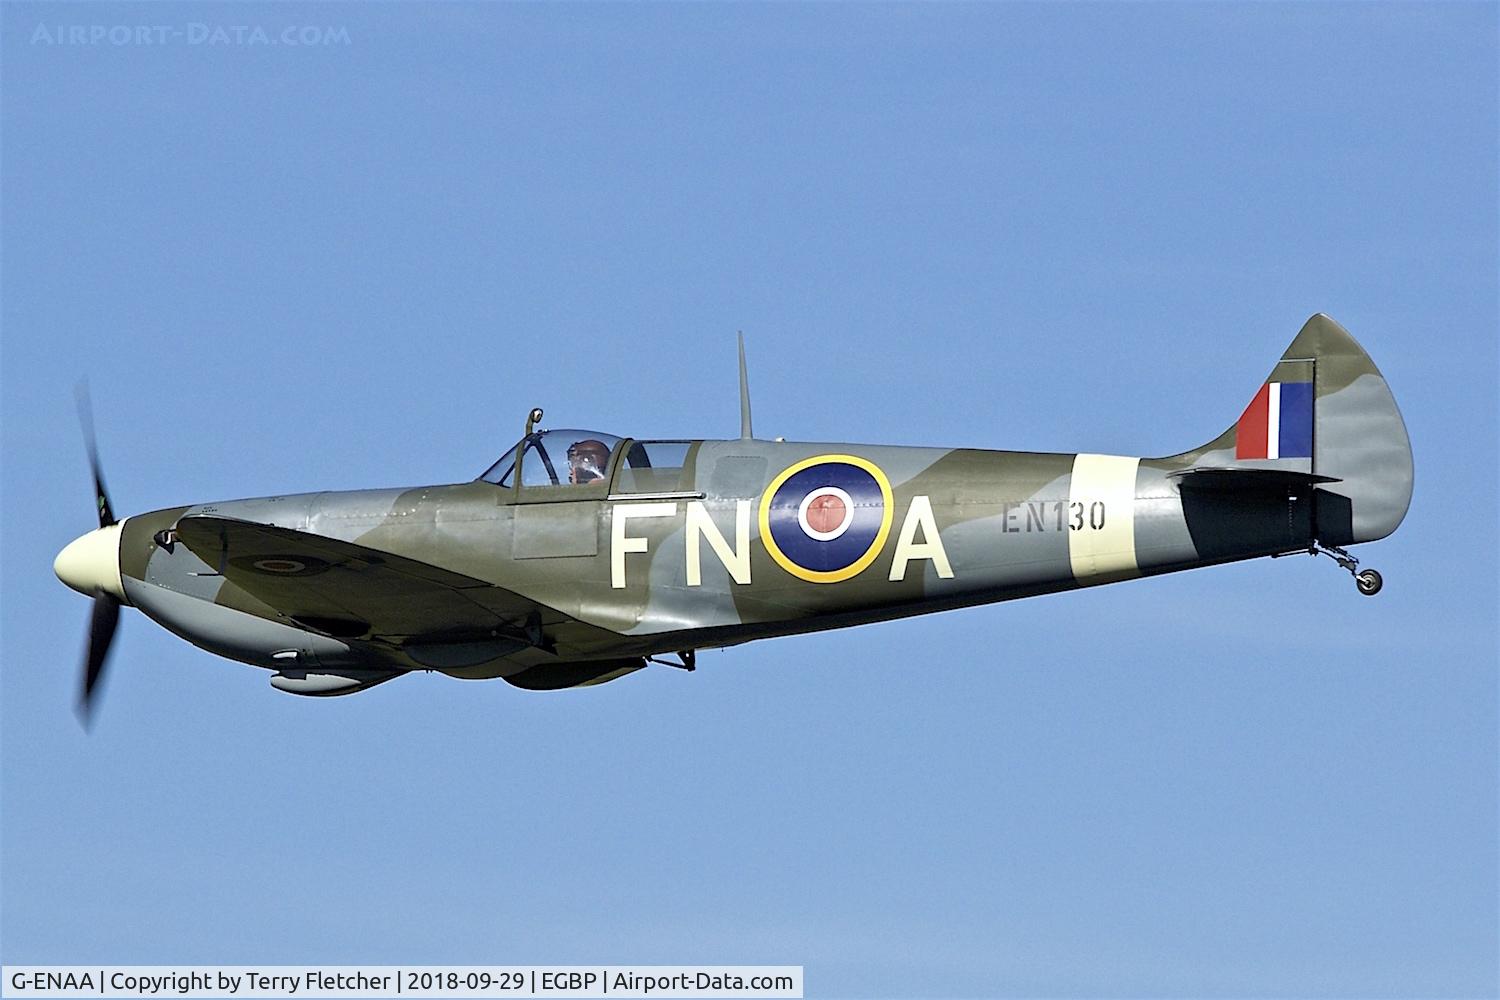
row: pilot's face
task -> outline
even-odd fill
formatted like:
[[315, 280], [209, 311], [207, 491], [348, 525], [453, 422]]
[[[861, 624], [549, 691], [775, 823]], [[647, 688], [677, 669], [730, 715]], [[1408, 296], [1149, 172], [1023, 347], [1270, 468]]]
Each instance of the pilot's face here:
[[603, 478], [602, 470], [597, 456], [591, 452], [577, 452], [570, 458], [570, 481], [574, 484], [586, 484]]

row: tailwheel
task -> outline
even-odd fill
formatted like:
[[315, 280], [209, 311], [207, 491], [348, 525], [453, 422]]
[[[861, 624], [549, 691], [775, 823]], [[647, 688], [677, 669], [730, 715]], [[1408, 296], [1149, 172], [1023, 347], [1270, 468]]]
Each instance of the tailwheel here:
[[1359, 560], [1341, 547], [1319, 542], [1315, 540], [1309, 550], [1313, 555], [1324, 554], [1333, 558], [1339, 567], [1351, 573], [1354, 578], [1358, 591], [1365, 596], [1372, 596], [1380, 591], [1383, 585], [1383, 579], [1380, 573], [1373, 569], [1358, 569]]

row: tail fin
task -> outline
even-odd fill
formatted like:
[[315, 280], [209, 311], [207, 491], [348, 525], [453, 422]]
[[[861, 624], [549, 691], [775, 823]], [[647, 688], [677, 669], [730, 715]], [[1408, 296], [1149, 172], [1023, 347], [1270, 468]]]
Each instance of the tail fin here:
[[1413, 490], [1413, 462], [1407, 430], [1387, 383], [1366, 352], [1342, 326], [1321, 313], [1308, 320], [1235, 423], [1217, 439], [1197, 449], [1164, 460], [1180, 470], [1173, 475], [1220, 482], [1222, 488], [1238, 488], [1239, 484], [1300, 481], [1315, 487], [1312, 527], [1318, 542], [1339, 545], [1375, 540], [1391, 534], [1405, 517]]

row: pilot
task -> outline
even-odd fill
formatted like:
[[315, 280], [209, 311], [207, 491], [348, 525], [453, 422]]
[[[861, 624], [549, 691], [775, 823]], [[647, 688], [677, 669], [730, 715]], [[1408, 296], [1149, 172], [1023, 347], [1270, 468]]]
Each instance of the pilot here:
[[569, 447], [567, 454], [570, 469], [569, 480], [571, 484], [582, 485], [601, 481], [604, 477], [610, 452], [608, 447], [602, 442], [596, 439], [585, 439], [576, 442]]

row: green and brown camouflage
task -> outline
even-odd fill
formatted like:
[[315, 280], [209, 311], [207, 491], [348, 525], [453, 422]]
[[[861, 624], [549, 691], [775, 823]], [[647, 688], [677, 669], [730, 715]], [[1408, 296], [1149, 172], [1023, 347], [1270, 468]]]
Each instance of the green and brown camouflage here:
[[[669, 654], [691, 669], [694, 650], [1056, 592], [1213, 564], [1287, 553], [1329, 551], [1350, 571], [1357, 563], [1342, 547], [1385, 537], [1399, 525], [1411, 500], [1412, 460], [1406, 429], [1385, 380], [1351, 335], [1319, 314], [1305, 324], [1238, 422], [1200, 449], [1160, 458], [731, 439], [642, 442], [589, 431], [533, 431], [480, 479], [455, 485], [294, 495], [178, 507], [135, 516], [85, 537], [94, 552], [117, 545], [104, 568], [59, 556], [58, 574], [78, 590], [109, 593], [206, 650], [276, 671], [272, 684], [297, 694], [346, 694], [418, 669], [465, 678], [502, 677], [523, 688], [571, 687], [613, 679]], [[1357, 576], [1362, 592], [1379, 590], [1379, 575], [1368, 569]]]

